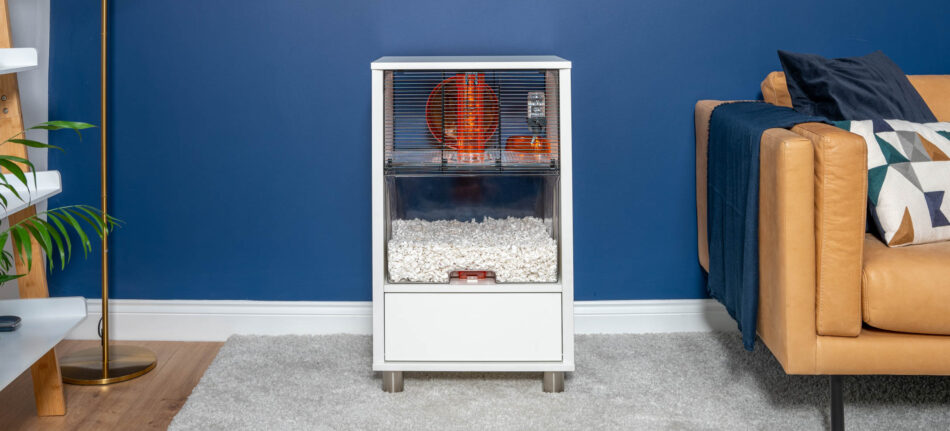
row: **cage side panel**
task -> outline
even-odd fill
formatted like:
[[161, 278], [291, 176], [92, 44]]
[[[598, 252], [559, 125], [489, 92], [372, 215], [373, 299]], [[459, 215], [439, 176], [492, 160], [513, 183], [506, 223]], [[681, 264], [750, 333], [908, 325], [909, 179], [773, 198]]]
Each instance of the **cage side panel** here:
[[571, 69], [561, 69], [559, 73], [559, 124], [561, 140], [560, 214], [561, 218], [561, 277], [563, 289], [563, 324], [564, 362], [574, 366], [574, 318], [573, 314], [574, 294], [574, 263], [573, 209], [572, 122], [571, 111]]
[[387, 223], [384, 211], [384, 174], [382, 165], [384, 149], [384, 89], [383, 71], [373, 70], [371, 74], [372, 113], [371, 148], [371, 158], [370, 163], [372, 198], [372, 272], [373, 336], [373, 364], [381, 364], [384, 360], [384, 321], [383, 317], [384, 251], [384, 232]]

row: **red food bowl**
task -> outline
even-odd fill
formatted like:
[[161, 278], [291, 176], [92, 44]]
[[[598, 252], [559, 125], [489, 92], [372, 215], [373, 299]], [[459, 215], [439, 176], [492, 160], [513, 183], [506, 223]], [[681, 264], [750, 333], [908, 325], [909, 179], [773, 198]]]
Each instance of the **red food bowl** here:
[[546, 154], [551, 152], [551, 144], [547, 138], [532, 136], [526, 136], [521, 135], [517, 136], [511, 136], [507, 139], [505, 149], [511, 151], [530, 154]]

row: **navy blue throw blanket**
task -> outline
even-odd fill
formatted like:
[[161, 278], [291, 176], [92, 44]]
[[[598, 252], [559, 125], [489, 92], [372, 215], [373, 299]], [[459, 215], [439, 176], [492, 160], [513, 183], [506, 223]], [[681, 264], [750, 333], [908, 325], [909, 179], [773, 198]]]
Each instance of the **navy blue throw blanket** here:
[[719, 105], [712, 113], [709, 125], [707, 195], [709, 260], [708, 293], [724, 305], [742, 332], [743, 344], [748, 351], [754, 347], [759, 292], [758, 225], [760, 145], [762, 133], [768, 128], [788, 128], [804, 122], [828, 122], [824, 118], [804, 115], [791, 109], [760, 102], [739, 102]]

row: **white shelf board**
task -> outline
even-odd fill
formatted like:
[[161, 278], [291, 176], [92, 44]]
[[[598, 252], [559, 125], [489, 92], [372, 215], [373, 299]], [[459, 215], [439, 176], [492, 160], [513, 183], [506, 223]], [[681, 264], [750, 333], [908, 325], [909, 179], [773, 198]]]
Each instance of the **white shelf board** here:
[[7, 74], [32, 70], [38, 68], [38, 54], [36, 48], [2, 48], [0, 51], [0, 74]]
[[5, 174], [4, 176], [11, 185], [13, 185], [23, 200], [15, 196], [12, 191], [5, 188], [0, 188], [0, 193], [7, 201], [7, 206], [5, 210], [0, 207], [0, 219], [5, 218], [27, 207], [46, 200], [62, 191], [61, 177], [59, 171], [40, 171], [36, 173], [36, 180], [34, 183], [34, 178], [32, 173], [25, 173], [29, 184], [24, 184], [12, 174]]
[[60, 297], [56, 298], [0, 300], [0, 315], [16, 315], [22, 319], [19, 328], [12, 332], [0, 332], [0, 388], [5, 387], [63, 339], [75, 327], [86, 317], [86, 303], [83, 297]]
[[548, 55], [532, 56], [384, 56], [374, 61], [371, 65], [371, 69], [380, 70], [424, 70], [457, 69], [471, 70], [486, 69], [571, 69], [571, 62], [558, 56]]

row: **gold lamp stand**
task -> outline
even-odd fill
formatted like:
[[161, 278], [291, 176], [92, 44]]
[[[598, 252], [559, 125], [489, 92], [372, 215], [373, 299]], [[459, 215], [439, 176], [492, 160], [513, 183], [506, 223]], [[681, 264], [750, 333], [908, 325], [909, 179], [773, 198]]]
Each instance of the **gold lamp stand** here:
[[[148, 349], [138, 346], [109, 346], [108, 281], [108, 234], [104, 231], [102, 237], [102, 281], [101, 285], [102, 305], [102, 342], [101, 347], [85, 349], [70, 355], [60, 361], [63, 380], [67, 384], [88, 385], [106, 385], [130, 380], [145, 374], [155, 368], [157, 361], [155, 354]], [[102, 222], [106, 225], [107, 203], [107, 148], [106, 144], [107, 118], [107, 20], [108, 0], [102, 0], [101, 25], [101, 199]]]

